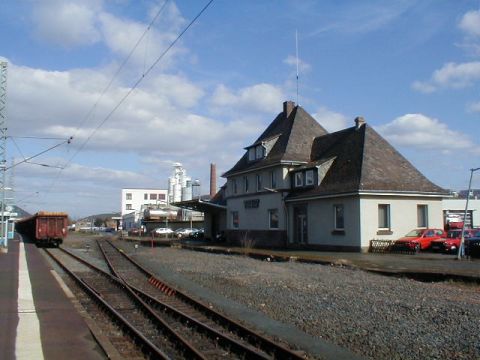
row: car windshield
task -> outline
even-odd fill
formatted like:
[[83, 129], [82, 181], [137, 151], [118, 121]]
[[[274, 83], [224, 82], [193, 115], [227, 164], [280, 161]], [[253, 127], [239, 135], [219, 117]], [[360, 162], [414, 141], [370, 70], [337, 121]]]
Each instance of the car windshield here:
[[417, 237], [422, 235], [423, 230], [413, 230], [411, 231], [404, 236], [406, 237]]

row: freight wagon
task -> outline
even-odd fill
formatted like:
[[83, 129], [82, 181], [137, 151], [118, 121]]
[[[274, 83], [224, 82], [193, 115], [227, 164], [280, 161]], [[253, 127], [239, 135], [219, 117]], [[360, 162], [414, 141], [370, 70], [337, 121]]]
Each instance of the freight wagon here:
[[59, 246], [63, 241], [67, 234], [68, 220], [68, 214], [61, 212], [49, 212], [41, 211], [30, 217], [22, 219], [16, 222], [16, 231], [33, 241], [39, 246]]

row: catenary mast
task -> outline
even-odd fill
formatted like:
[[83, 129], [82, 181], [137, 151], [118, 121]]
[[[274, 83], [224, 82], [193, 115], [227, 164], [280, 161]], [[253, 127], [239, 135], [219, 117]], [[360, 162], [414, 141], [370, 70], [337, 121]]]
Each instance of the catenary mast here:
[[6, 187], [6, 155], [7, 133], [7, 120], [6, 107], [7, 103], [6, 99], [7, 85], [7, 62], [0, 60], [0, 138], [0, 168], [1, 174], [0, 178], [1, 200], [1, 213], [0, 215], [1, 219], [0, 250], [4, 250], [8, 247], [7, 238], [8, 231], [7, 227], [5, 213]]

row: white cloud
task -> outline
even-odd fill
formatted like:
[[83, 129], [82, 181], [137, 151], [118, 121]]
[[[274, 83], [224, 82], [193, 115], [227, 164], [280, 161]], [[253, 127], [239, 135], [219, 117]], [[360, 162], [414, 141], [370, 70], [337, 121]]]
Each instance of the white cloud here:
[[[136, 67], [148, 69], [154, 62], [165, 50], [177, 36], [179, 27], [184, 21], [174, 6], [170, 6], [169, 9], [174, 9], [169, 11], [160, 18], [143, 38], [142, 42], [138, 44], [136, 51], [132, 54], [131, 59]], [[147, 28], [147, 24], [117, 17], [104, 12], [98, 15], [100, 25], [100, 29], [106, 46], [113, 52], [123, 58], [129, 54]], [[178, 44], [169, 51], [167, 55], [162, 58], [161, 69], [171, 65], [175, 55], [186, 52], [186, 48], [182, 48], [181, 44]]]
[[480, 112], [480, 101], [472, 103], [467, 106], [467, 111], [472, 112]]
[[430, 80], [426, 82], [415, 81], [412, 85], [413, 89], [422, 92], [428, 93], [433, 92], [441, 88], [451, 88], [455, 89], [464, 88], [470, 86], [476, 81], [480, 80], [480, 62], [476, 62], [460, 63], [461, 64], [451, 63], [447, 63], [441, 68], [434, 71]]
[[[357, 2], [345, 8], [340, 7], [342, 10], [341, 14], [328, 23], [321, 26], [308, 35], [315, 36], [324, 33], [333, 31], [354, 34], [369, 33], [384, 28], [396, 20], [411, 8], [415, 4], [410, 1], [401, 1], [399, 2], [392, 2], [376, 4], [371, 2]], [[322, 15], [320, 18], [326, 17]]]
[[242, 88], [236, 91], [228, 89], [225, 85], [220, 85], [216, 88], [212, 96], [211, 101], [212, 105], [218, 109], [224, 107], [229, 108], [242, 109], [246, 112], [258, 111], [269, 113], [279, 111], [284, 97], [284, 93], [280, 87], [265, 83], [261, 83], [248, 87]]
[[[119, 55], [122, 59], [128, 55], [147, 29], [148, 24], [119, 17], [105, 11], [102, 0], [49, 0], [33, 4], [32, 17], [35, 28], [35, 35], [46, 41], [68, 47], [91, 45], [101, 41], [115, 54]], [[136, 69], [146, 70], [157, 59], [176, 37], [185, 20], [174, 3], [166, 4], [165, 9], [143, 38], [131, 56], [131, 60]], [[170, 66], [176, 54], [186, 53], [186, 49], [179, 43], [166, 54], [158, 67], [164, 68]], [[148, 17], [153, 18], [160, 6], [154, 6], [150, 9]]]
[[468, 136], [457, 131], [449, 129], [447, 125], [434, 118], [431, 118], [422, 114], [407, 114], [398, 117], [391, 122], [377, 128], [380, 133], [389, 141], [396, 145], [422, 149], [437, 150], [447, 153], [460, 150], [466, 150], [472, 153], [479, 154], [478, 145], [472, 142]]
[[[299, 72], [304, 73], [308, 73], [311, 69], [311, 65], [305, 62], [299, 58], [298, 61]], [[296, 70], [297, 62], [297, 57], [289, 54], [287, 58], [283, 60], [284, 63], [295, 68]]]
[[459, 25], [460, 29], [464, 31], [468, 36], [476, 37], [480, 36], [480, 11], [474, 10], [466, 13], [465, 13], [460, 21]]
[[[104, 195], [110, 198], [104, 202], [111, 204], [121, 186], [160, 186], [164, 186], [170, 170], [168, 166], [159, 167], [143, 162], [142, 159], [155, 158], [161, 161], [183, 162], [192, 176], [200, 178], [205, 184], [208, 180], [208, 164], [212, 161], [217, 162], [219, 172], [227, 170], [242, 155], [244, 146], [253, 140], [273, 118], [265, 115], [265, 107], [281, 112], [281, 97], [271, 95], [279, 93], [274, 86], [263, 85], [237, 90], [227, 90], [234, 98], [224, 104], [225, 108], [235, 107], [230, 101], [254, 102], [261, 111], [236, 112], [234, 116], [223, 116], [219, 119], [198, 114], [195, 109], [206, 92], [203, 88], [191, 82], [185, 76], [160, 74], [147, 79], [144, 87], [138, 87], [103, 126], [99, 128], [86, 146], [73, 160], [78, 163], [85, 162], [91, 165], [72, 165], [64, 170], [55, 191], [55, 196], [61, 198], [60, 189], [64, 184], [76, 182], [72, 187], [74, 193], [94, 193], [94, 183], [110, 184]], [[95, 103], [109, 79], [101, 70], [50, 71], [20, 66], [9, 63], [9, 134], [17, 136], [44, 136], [65, 138], [74, 134], [72, 145], [62, 148], [60, 165], [64, 165], [126, 93], [129, 89], [118, 79], [104, 95], [89, 118], [82, 122], [85, 116]], [[29, 179], [30, 183], [18, 181], [18, 188], [32, 188], [43, 193], [52, 184], [55, 169], [24, 165], [18, 175]], [[25, 157], [38, 153], [31, 142], [18, 142]], [[80, 199], [73, 213], [85, 214], [91, 211], [89, 204], [80, 205]], [[127, 172], [108, 168], [109, 161], [117, 168], [121, 163]], [[37, 160], [42, 163], [51, 163], [43, 157]], [[261, 93], [263, 101], [256, 99]], [[122, 164], [123, 159], [128, 159], [128, 163]], [[12, 147], [12, 154], [18, 152]], [[63, 201], [68, 202], [68, 194]]]
[[48, 1], [42, 1], [34, 4], [32, 15], [36, 35], [47, 41], [67, 47], [71, 47], [79, 45], [89, 45], [100, 41], [100, 34], [96, 26], [96, 14], [101, 8], [101, 1], [93, 0], [70, 1], [58, 0], [50, 0]]
[[330, 110], [325, 107], [321, 107], [312, 115], [326, 130], [330, 132], [334, 132], [343, 129], [347, 127], [347, 123], [348, 121], [346, 116], [340, 113]]

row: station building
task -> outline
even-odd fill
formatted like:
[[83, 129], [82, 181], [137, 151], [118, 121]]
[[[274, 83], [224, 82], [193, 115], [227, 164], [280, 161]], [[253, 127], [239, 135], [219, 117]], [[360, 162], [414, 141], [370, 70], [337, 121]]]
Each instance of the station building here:
[[222, 175], [227, 179], [225, 190], [225, 231], [228, 242], [253, 246], [315, 248], [327, 250], [367, 251], [371, 239], [395, 240], [414, 228], [431, 227], [443, 228], [442, 198], [448, 197], [448, 192], [430, 181], [359, 116], [353, 126], [330, 134], [305, 110], [291, 101], [283, 103], [283, 110], [254, 142], [245, 148], [245, 153], [232, 168]]

